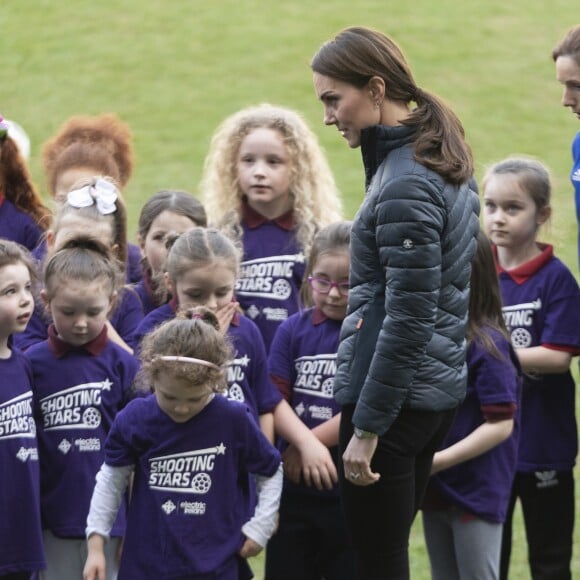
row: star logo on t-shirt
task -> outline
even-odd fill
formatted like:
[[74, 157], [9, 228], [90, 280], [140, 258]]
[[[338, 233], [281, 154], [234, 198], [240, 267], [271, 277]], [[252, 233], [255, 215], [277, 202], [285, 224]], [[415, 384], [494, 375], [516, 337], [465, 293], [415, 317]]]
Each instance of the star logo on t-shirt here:
[[217, 455], [221, 455], [225, 454], [226, 447], [225, 446], [222, 441], [216, 448], [216, 453]]
[[297, 264], [304, 263], [305, 261], [305, 257], [303, 253], [300, 253], [295, 255], [295, 261]]
[[170, 500], [168, 500], [163, 504], [161, 506], [162, 510], [168, 515], [170, 515], [176, 509], [176, 505]]
[[113, 384], [108, 378], [101, 382], [102, 387], [100, 387], [104, 390], [106, 390], [110, 391]]

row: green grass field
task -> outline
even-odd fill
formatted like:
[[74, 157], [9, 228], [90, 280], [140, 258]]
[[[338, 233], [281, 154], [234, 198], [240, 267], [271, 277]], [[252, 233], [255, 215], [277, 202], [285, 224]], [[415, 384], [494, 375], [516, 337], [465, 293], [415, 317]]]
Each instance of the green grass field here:
[[[558, 255], [577, 274], [574, 212], [571, 186], [568, 180], [571, 138], [580, 127], [577, 120], [560, 106], [560, 93], [550, 56], [553, 45], [568, 28], [577, 23], [569, 1], [489, 0], [391, 2], [387, 0], [261, 2], [257, 0], [100, 0], [3, 0], [0, 9], [2, 87], [0, 91], [0, 113], [23, 124], [32, 139], [31, 169], [37, 184], [44, 188], [39, 146], [71, 115], [115, 111], [133, 128], [137, 162], [134, 175], [126, 190], [132, 237], [140, 207], [159, 188], [180, 188], [196, 193], [205, 154], [213, 131], [224, 117], [244, 106], [266, 101], [300, 110], [323, 143], [344, 197], [345, 211], [351, 218], [363, 195], [363, 174], [359, 153], [348, 149], [339, 134], [322, 126], [322, 111], [312, 89], [309, 59], [320, 44], [345, 26], [360, 24], [375, 27], [392, 35], [402, 46], [414, 70], [417, 83], [447, 99], [461, 118], [475, 154], [478, 179], [488, 164], [515, 153], [538, 156], [552, 169], [554, 185], [554, 217], [543, 238], [554, 243]], [[428, 564], [418, 524], [410, 541], [413, 579], [429, 579]], [[529, 579], [520, 522], [511, 577]], [[575, 550], [574, 573], [580, 577], [580, 549]], [[255, 566], [260, 579], [260, 560]]]

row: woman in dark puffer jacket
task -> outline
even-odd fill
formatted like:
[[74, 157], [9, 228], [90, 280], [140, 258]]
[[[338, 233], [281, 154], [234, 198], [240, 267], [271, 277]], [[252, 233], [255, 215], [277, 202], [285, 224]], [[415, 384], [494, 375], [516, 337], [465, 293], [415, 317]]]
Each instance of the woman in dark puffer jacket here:
[[473, 175], [473, 159], [459, 119], [439, 98], [417, 86], [400, 47], [385, 35], [367, 28], [348, 28], [322, 46], [313, 58], [314, 87], [324, 107], [324, 123], [336, 126], [351, 148], [361, 147], [366, 177], [367, 193], [355, 219], [352, 232], [349, 308], [342, 328], [334, 396], [342, 406], [340, 438], [344, 467], [341, 471], [341, 492], [348, 526], [357, 556], [357, 571], [359, 579], [409, 578], [408, 543], [410, 529], [428, 480], [433, 455], [444, 438], [466, 387], [465, 337], [471, 265], [479, 226], [479, 202]]

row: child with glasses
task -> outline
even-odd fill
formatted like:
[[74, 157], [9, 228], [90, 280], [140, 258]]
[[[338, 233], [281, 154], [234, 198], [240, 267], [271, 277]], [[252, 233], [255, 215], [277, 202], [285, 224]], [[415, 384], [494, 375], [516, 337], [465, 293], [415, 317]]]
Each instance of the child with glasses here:
[[342, 218], [341, 201], [331, 170], [316, 136], [297, 112], [283, 107], [263, 104], [241, 110], [226, 119], [216, 131], [211, 143], [200, 188], [210, 224], [219, 228], [242, 245], [243, 253], [240, 271], [236, 284], [236, 297], [245, 314], [258, 325], [268, 351], [278, 325], [299, 310], [299, 291], [305, 271], [305, 257], [309, 252], [315, 232]]
[[[269, 358], [269, 369], [271, 377], [302, 422], [329, 448], [336, 463], [337, 455], [339, 407], [333, 397], [333, 384], [341, 323], [345, 316], [348, 298], [350, 222], [338, 222], [323, 229], [315, 236], [308, 262], [308, 287], [303, 288], [303, 300], [313, 306], [293, 315], [280, 325], [273, 340]], [[321, 491], [304, 484], [298, 452], [295, 447], [282, 441], [280, 446], [284, 453], [285, 477], [278, 530], [268, 544], [266, 558], [266, 580], [279, 580], [301, 578], [334, 580], [349, 579], [355, 576], [352, 553], [348, 545], [339, 501], [338, 486], [330, 490]]]

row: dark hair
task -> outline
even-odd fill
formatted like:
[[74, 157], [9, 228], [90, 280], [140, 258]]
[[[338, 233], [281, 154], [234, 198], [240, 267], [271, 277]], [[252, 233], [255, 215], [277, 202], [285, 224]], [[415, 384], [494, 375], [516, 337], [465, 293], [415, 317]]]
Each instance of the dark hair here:
[[564, 56], [568, 56], [574, 59], [577, 64], [580, 65], [580, 25], [577, 25], [569, 30], [552, 51], [552, 58], [554, 62], [560, 57]]
[[109, 248], [99, 240], [88, 236], [79, 236], [69, 240], [46, 261], [44, 268], [44, 286], [49, 300], [53, 298], [57, 287], [64, 280], [74, 280], [88, 283], [103, 279], [109, 284], [111, 297], [122, 288], [124, 281], [122, 271]]
[[42, 155], [49, 193], [54, 196], [58, 175], [71, 168], [86, 167], [94, 169], [94, 174], [109, 175], [124, 188], [132, 173], [133, 163], [132, 137], [129, 125], [120, 120], [115, 114], [108, 113], [95, 116], [74, 116], [67, 120], [60, 128], [57, 134], [43, 144]]
[[[224, 391], [226, 387], [226, 366], [234, 354], [228, 339], [223, 336], [219, 329], [219, 323], [215, 315], [207, 309], [199, 307], [180, 314], [175, 318], [162, 324], [144, 337], [141, 348], [140, 357], [142, 364], [142, 375], [147, 381], [140, 381], [148, 387], [160, 373], [169, 373], [188, 380], [192, 386], [210, 382], [214, 383], [216, 391]], [[179, 356], [197, 358], [214, 364], [217, 368], [186, 362], [162, 360], [161, 356]]]
[[495, 164], [488, 168], [482, 181], [482, 185], [484, 192], [489, 179], [495, 175], [514, 175], [523, 191], [531, 197], [538, 211], [550, 205], [551, 193], [551, 185], [550, 174], [548, 170], [540, 161], [530, 158], [511, 157]]
[[143, 239], [146, 237], [153, 222], [162, 212], [167, 211], [189, 218], [196, 226], [207, 227], [207, 217], [205, 209], [201, 202], [188, 192], [176, 190], [161, 190], [152, 196], [144, 205], [141, 210], [138, 225], [138, 235]]
[[340, 221], [329, 225], [322, 229], [315, 235], [307, 262], [307, 267], [301, 288], [300, 295], [302, 302], [305, 306], [313, 306], [312, 293], [308, 281], [308, 277], [312, 274], [319, 256], [328, 252], [349, 251], [352, 223], [351, 221]]
[[502, 358], [492, 338], [485, 328], [491, 328], [500, 333], [509, 341], [509, 337], [502, 312], [502, 301], [491, 243], [485, 234], [480, 230], [477, 240], [477, 248], [472, 262], [471, 283], [467, 332], [467, 341], [477, 341], [495, 357]]
[[50, 211], [43, 203], [41, 197], [33, 183], [29, 170], [15, 142], [9, 135], [0, 140], [0, 192], [19, 210], [33, 218], [42, 230], [46, 230], [50, 219]]
[[417, 86], [403, 52], [395, 42], [381, 32], [362, 27], [351, 27], [342, 31], [333, 39], [322, 45], [311, 61], [311, 67], [314, 72], [349, 84], [359, 89], [365, 87], [374, 76], [384, 79], [388, 99], [405, 103], [415, 102], [418, 106], [402, 124], [417, 128], [414, 143], [414, 155], [416, 160], [455, 185], [468, 181], [473, 176], [474, 166], [471, 150], [465, 140], [463, 127], [456, 115], [441, 99]]
[[27, 267], [30, 274], [31, 280], [37, 279], [36, 270], [32, 256], [26, 248], [15, 242], [7, 240], [0, 239], [0, 268], [13, 265], [21, 264]]

